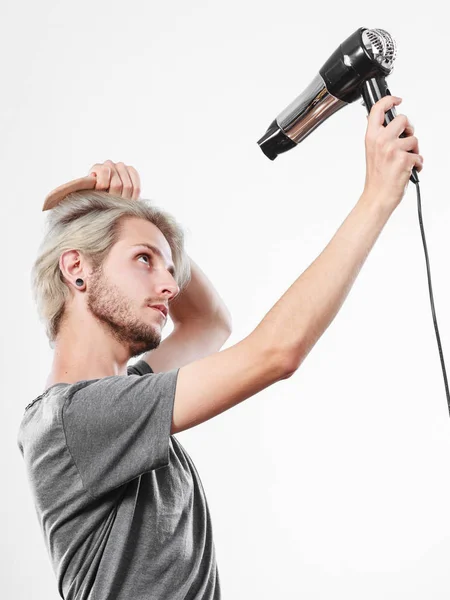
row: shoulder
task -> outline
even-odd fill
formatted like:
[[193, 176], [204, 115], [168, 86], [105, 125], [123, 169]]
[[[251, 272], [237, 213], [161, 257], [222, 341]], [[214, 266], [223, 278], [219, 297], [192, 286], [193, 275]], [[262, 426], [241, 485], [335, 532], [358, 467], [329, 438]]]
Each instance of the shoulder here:
[[143, 375], [153, 373], [153, 371], [150, 366], [145, 360], [141, 359], [132, 365], [127, 366], [127, 375]]

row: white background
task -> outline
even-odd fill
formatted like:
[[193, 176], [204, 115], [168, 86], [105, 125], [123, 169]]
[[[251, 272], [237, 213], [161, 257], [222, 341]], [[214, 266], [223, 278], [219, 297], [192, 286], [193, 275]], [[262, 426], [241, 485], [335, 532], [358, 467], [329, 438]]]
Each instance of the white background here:
[[[387, 29], [398, 42], [398, 59], [388, 82], [391, 92], [405, 99], [397, 111], [407, 114], [415, 126], [425, 164], [420, 176], [424, 220], [438, 323], [445, 357], [450, 368], [450, 328], [448, 270], [450, 208], [448, 198], [448, 24], [440, 2], [334, 3], [203, 1], [42, 2], [2, 3], [0, 144], [3, 214], [1, 293], [2, 325], [1, 513], [2, 517], [1, 579], [5, 598], [51, 600], [58, 598], [56, 583], [35, 514], [15, 436], [26, 405], [43, 390], [53, 357], [32, 300], [28, 276], [43, 232], [42, 202], [49, 190], [87, 173], [92, 164], [109, 159], [136, 166], [142, 178], [142, 195], [173, 214], [186, 230], [188, 252], [213, 282], [232, 313], [234, 329], [224, 349], [248, 335], [292, 283], [320, 253], [359, 198], [364, 185], [366, 110], [358, 101], [340, 111], [294, 149], [270, 162], [256, 144], [272, 120], [306, 87], [332, 52], [359, 27]], [[448, 599], [450, 595], [450, 421], [431, 310], [414, 184], [410, 183], [405, 197], [385, 227], [340, 312], [293, 377], [276, 384], [221, 415], [177, 436], [197, 465], [209, 502], [224, 600], [290, 598], [364, 600]]]

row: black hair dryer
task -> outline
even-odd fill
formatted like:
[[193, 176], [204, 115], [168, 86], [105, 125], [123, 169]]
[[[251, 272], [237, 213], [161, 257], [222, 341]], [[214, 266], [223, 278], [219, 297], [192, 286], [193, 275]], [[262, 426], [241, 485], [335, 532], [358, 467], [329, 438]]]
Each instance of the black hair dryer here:
[[[397, 50], [396, 43], [390, 34], [381, 29], [359, 28], [340, 45], [325, 63], [306, 89], [276, 117], [258, 143], [261, 149], [267, 157], [273, 160], [280, 154], [293, 148], [302, 141], [330, 116], [345, 106], [361, 98], [369, 114], [373, 105], [384, 96], [391, 95], [386, 82], [386, 77], [392, 72]], [[396, 112], [394, 107], [385, 114], [385, 126], [395, 118]], [[417, 170], [413, 167], [410, 179], [414, 184], [419, 182]], [[399, 137], [406, 137], [403, 132]]]

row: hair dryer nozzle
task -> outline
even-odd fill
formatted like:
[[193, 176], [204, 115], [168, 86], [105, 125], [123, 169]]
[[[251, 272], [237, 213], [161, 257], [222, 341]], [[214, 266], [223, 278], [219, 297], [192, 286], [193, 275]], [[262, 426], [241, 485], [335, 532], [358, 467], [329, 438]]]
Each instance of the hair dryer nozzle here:
[[273, 160], [280, 154], [296, 146], [295, 142], [285, 135], [278, 125], [276, 119], [270, 124], [270, 125], [263, 137], [257, 142], [264, 153], [269, 159]]
[[288, 106], [281, 112], [271, 124], [263, 137], [258, 142], [263, 152], [272, 160], [278, 155], [293, 148], [304, 139], [322, 122], [342, 107], [348, 104], [329, 93], [322, 78], [318, 73], [306, 89]]

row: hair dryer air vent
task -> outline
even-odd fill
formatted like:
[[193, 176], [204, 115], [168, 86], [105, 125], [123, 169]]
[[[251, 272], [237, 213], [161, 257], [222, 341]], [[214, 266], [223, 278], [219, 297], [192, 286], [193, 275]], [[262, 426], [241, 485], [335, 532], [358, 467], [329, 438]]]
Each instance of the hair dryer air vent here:
[[390, 72], [393, 70], [393, 66], [397, 53], [397, 46], [395, 41], [389, 33], [382, 29], [365, 29], [362, 34], [362, 40], [367, 50], [372, 53], [374, 59], [384, 68]]

